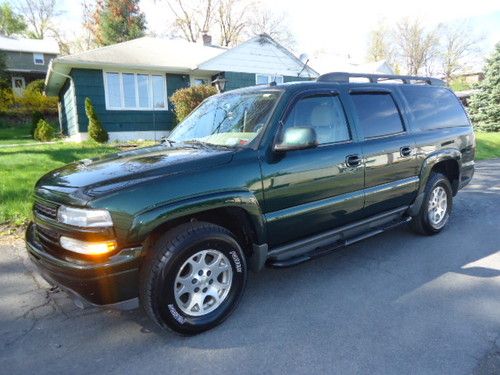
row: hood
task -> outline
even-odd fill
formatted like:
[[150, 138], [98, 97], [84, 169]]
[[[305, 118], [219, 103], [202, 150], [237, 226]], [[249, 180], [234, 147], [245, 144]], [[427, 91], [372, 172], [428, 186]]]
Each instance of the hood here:
[[203, 146], [180, 145], [175, 147], [169, 147], [165, 145], [157, 146], [122, 152], [93, 159], [87, 159], [64, 166], [47, 174], [40, 179], [36, 186], [37, 195], [41, 195], [50, 200], [60, 199], [62, 195], [70, 195], [81, 204], [93, 198], [143, 182], [181, 173], [189, 173], [227, 163], [231, 160], [234, 151], [222, 148]]

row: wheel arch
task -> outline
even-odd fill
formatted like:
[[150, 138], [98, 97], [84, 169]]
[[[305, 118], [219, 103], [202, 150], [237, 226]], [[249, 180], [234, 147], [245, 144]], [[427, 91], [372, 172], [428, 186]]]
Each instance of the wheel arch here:
[[134, 218], [130, 231], [131, 236], [137, 242], [152, 241], [161, 234], [181, 224], [191, 221], [203, 221], [222, 226], [230, 231], [237, 237], [247, 256], [251, 256], [253, 244], [265, 244], [265, 228], [263, 216], [257, 200], [251, 192], [230, 192], [211, 195], [169, 204], [152, 209], [142, 213]]
[[424, 161], [420, 173], [420, 181], [419, 194], [423, 193], [428, 180], [430, 176], [433, 172], [439, 172], [447, 177], [452, 187], [453, 195], [456, 195], [459, 186], [460, 176], [461, 154], [459, 150], [455, 149], [444, 149], [446, 150], [441, 150], [428, 156]]

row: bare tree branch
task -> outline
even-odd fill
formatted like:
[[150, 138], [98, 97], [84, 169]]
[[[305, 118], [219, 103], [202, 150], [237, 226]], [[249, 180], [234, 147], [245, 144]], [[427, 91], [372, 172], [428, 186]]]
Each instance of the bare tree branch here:
[[37, 39], [42, 39], [50, 35], [55, 37], [59, 35], [56, 25], [53, 23], [54, 18], [62, 14], [61, 12], [57, 10], [57, 4], [56, 0], [25, 0], [19, 5], [19, 10], [24, 16], [30, 30], [28, 35]]
[[466, 68], [466, 59], [475, 53], [479, 52], [478, 44], [484, 39], [484, 35], [478, 35], [473, 32], [472, 28], [468, 22], [462, 22], [444, 26], [443, 25], [442, 30], [443, 50], [441, 54], [441, 68], [446, 81], [449, 83], [454, 75], [462, 71]]

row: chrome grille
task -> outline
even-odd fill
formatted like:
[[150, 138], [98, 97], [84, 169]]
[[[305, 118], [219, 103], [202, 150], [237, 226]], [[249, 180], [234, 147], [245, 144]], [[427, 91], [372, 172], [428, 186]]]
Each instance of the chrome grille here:
[[56, 220], [57, 216], [57, 210], [58, 206], [55, 205], [51, 206], [47, 204], [39, 202], [36, 202], [34, 206], [34, 211], [35, 215], [39, 215], [45, 217]]

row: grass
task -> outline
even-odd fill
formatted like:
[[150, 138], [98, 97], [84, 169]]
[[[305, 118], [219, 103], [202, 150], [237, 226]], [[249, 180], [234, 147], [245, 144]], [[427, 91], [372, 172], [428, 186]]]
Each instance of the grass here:
[[30, 134], [31, 128], [31, 124], [26, 124], [11, 126], [4, 124], [0, 123], [0, 146], [6, 144], [14, 144], [31, 143], [36, 141], [32, 139]]
[[482, 160], [496, 158], [500, 158], [500, 132], [490, 133], [476, 132], [476, 160]]
[[80, 159], [89, 158], [117, 151], [115, 147], [87, 142], [79, 144], [78, 143], [62, 143], [34, 146], [23, 146], [4, 148], [0, 147], [0, 224], [5, 223], [21, 225], [27, 222], [31, 215], [32, 198], [33, 186], [42, 175], [51, 170]]

